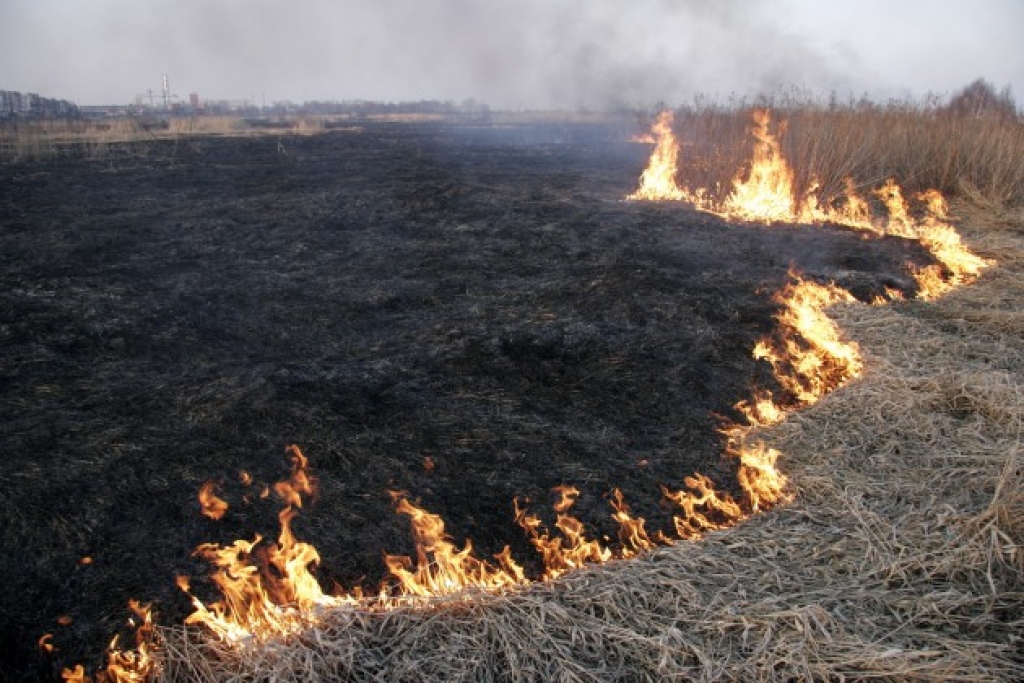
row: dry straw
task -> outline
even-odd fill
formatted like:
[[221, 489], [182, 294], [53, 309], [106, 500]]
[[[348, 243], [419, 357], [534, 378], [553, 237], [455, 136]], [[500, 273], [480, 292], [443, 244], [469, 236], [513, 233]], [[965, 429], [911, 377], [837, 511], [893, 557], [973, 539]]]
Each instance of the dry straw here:
[[781, 451], [797, 497], [791, 504], [695, 542], [662, 549], [641, 558], [595, 567], [509, 595], [440, 602], [432, 608], [380, 613], [340, 610], [324, 614], [320, 624], [296, 636], [244, 649], [213, 642], [198, 631], [163, 630], [162, 674], [165, 680], [409, 680], [479, 681], [502, 680], [777, 680], [808, 679], [1019, 680], [1024, 678], [1024, 458], [1021, 447], [1024, 401], [1024, 216], [962, 208], [961, 232], [976, 252], [999, 261], [976, 285], [957, 290], [936, 302], [902, 302], [883, 307], [845, 305], [832, 310], [847, 335], [859, 343], [866, 360], [864, 376], [760, 435]]

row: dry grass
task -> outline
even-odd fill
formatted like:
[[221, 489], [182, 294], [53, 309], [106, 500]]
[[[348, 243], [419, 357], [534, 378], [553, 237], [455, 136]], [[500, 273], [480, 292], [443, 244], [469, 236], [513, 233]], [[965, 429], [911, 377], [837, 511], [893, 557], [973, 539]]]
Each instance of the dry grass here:
[[864, 376], [760, 435], [781, 451], [797, 496], [795, 502], [697, 542], [660, 550], [640, 559], [596, 567], [510, 595], [442, 602], [429, 609], [375, 613], [346, 610], [330, 612], [302, 635], [237, 650], [181, 628], [162, 631], [164, 680], [616, 680], [769, 680], [861, 678], [932, 680], [1020, 680], [1024, 675], [1024, 458], [1021, 443], [1024, 409], [1024, 327], [1019, 301], [1024, 300], [1024, 214], [972, 209], [961, 203], [961, 231], [972, 248], [1000, 262], [977, 283], [929, 303], [912, 301], [881, 307], [850, 305], [834, 309], [834, 316], [866, 356]]
[[[760, 103], [770, 109], [774, 123], [770, 130], [780, 138], [782, 153], [795, 171], [796, 189], [802, 193], [816, 180], [825, 199], [841, 196], [848, 176], [864, 194], [893, 176], [909, 191], [936, 189], [949, 196], [973, 192], [1001, 204], [1022, 204], [1024, 197], [1024, 125], [1019, 119], [982, 118], [950, 112], [933, 104], [892, 103], [885, 105], [862, 103], [824, 105], [805, 101], [783, 101]], [[752, 141], [750, 107], [741, 102], [726, 108], [708, 107], [682, 109], [675, 118], [683, 147], [679, 179], [692, 187], [729, 189], [737, 170], [749, 163]]]
[[291, 135], [307, 135], [322, 132], [325, 128], [321, 117], [293, 117], [281, 123], [279, 127], [254, 127], [238, 116], [218, 116], [174, 117], [162, 119], [126, 118], [98, 121], [77, 121], [67, 120], [10, 122], [0, 125], [0, 162], [14, 162], [43, 159], [68, 154], [73, 154], [91, 158], [104, 158], [111, 155], [137, 157], [146, 155], [148, 144], [154, 141], [206, 136]]

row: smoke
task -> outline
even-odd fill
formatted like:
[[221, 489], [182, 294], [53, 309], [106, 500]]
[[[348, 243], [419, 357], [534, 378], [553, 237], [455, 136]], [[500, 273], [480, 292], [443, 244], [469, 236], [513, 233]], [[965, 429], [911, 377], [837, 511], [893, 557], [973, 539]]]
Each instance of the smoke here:
[[[0, 45], [0, 87], [71, 98], [83, 103], [120, 103], [160, 86], [161, 73], [170, 74], [172, 91], [184, 97], [193, 90], [208, 98], [265, 98], [272, 100], [353, 99], [397, 100], [474, 98], [502, 108], [591, 107], [684, 103], [699, 92], [713, 97], [768, 92], [793, 85], [817, 92], [856, 92], [877, 86], [878, 73], [863, 65], [864, 45], [821, 38], [829, 28], [839, 37], [847, 27], [812, 18], [832, 11], [801, 0], [716, 0], [586, 0], [383, 0], [374, 3], [351, 0], [156, 0], [92, 0], [88, 4], [54, 0], [6, 0], [0, 4], [0, 24], [8, 28]], [[947, 85], [947, 90], [985, 73], [981, 72]], [[898, 43], [884, 48], [899, 51]]]

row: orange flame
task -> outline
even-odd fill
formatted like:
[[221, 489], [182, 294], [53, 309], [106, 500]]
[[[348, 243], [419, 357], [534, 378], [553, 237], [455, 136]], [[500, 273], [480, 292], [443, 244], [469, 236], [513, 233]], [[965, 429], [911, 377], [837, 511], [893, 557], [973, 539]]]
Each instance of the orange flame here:
[[[846, 178], [844, 195], [836, 202], [822, 203], [817, 195], [818, 185], [814, 182], [803, 197], [797, 197], [794, 188], [794, 173], [782, 154], [778, 138], [769, 132], [770, 114], [766, 109], [753, 109], [755, 144], [749, 172], [736, 175], [731, 193], [722, 201], [716, 201], [704, 187], [694, 190], [676, 185], [677, 160], [679, 145], [671, 131], [671, 114], [664, 111], [653, 128], [658, 143], [641, 178], [640, 188], [627, 199], [668, 199], [687, 200], [698, 209], [731, 220], [771, 223], [775, 221], [790, 222], [833, 223], [881, 234], [918, 240], [941, 265], [924, 268], [914, 272], [920, 299], [932, 299], [960, 284], [973, 281], [990, 262], [973, 254], [963, 245], [957, 232], [949, 225], [945, 200], [937, 190], [927, 190], [914, 197], [926, 205], [926, 215], [922, 222], [914, 221], [899, 186], [892, 177], [873, 193], [887, 209], [887, 219], [876, 221], [866, 200], [858, 194], [852, 179]], [[778, 129], [786, 130], [784, 121]]]
[[53, 633], [46, 633], [37, 640], [37, 645], [40, 651], [48, 654], [52, 653], [56, 648], [52, 643]]
[[208, 481], [201, 486], [198, 495], [202, 514], [212, 519], [217, 520], [221, 519], [229, 507], [228, 503], [217, 496], [215, 492], [217, 488], [216, 482]]
[[332, 606], [351, 603], [351, 599], [325, 595], [311, 571], [319, 562], [319, 555], [313, 546], [297, 540], [290, 526], [302, 505], [302, 496], [314, 494], [313, 480], [307, 471], [308, 461], [299, 448], [293, 445], [286, 450], [291, 455], [292, 471], [289, 479], [275, 484], [274, 489], [286, 504], [279, 514], [280, 532], [277, 543], [268, 547], [260, 546], [262, 539], [258, 534], [253, 541], [237, 540], [230, 545], [204, 544], [197, 547], [194, 554], [203, 557], [216, 568], [210, 577], [224, 599], [207, 605], [191, 593], [187, 578], [179, 578], [178, 587], [191, 597], [195, 611], [186, 620], [186, 624], [203, 624], [219, 637], [232, 642], [245, 642], [253, 637], [293, 633], [308, 623], [308, 612], [319, 606]]
[[621, 556], [627, 558], [636, 556], [655, 547], [655, 544], [648, 535], [645, 529], [645, 519], [632, 516], [620, 490], [616, 488], [612, 493], [610, 503], [614, 510], [612, 517], [619, 523], [619, 538], [621, 545]]
[[[862, 364], [856, 343], [842, 341], [837, 326], [824, 312], [827, 307], [836, 303], [853, 302], [854, 298], [845, 290], [834, 285], [823, 286], [791, 274], [792, 280], [774, 299], [784, 307], [777, 317], [777, 341], [762, 340], [755, 348], [755, 358], [765, 359], [772, 365], [776, 379], [793, 397], [798, 405], [808, 405], [815, 402], [828, 392], [861, 372]], [[756, 421], [769, 421], [781, 414], [779, 410], [769, 408], [761, 403], [767, 399], [762, 396], [754, 412]]]
[[747, 178], [736, 177], [732, 193], [727, 197], [721, 211], [735, 219], [761, 222], [784, 221], [792, 220], [796, 213], [793, 185], [793, 172], [780, 151], [778, 139], [769, 133], [770, 114], [767, 109], [757, 109], [752, 112], [756, 127], [751, 131], [756, 139], [750, 170]]
[[445, 532], [444, 523], [440, 516], [428, 512], [410, 503], [403, 493], [392, 493], [397, 512], [409, 517], [417, 554], [415, 565], [409, 557], [385, 555], [385, 562], [392, 576], [396, 578], [402, 595], [426, 598], [449, 595], [461, 592], [468, 588], [497, 589], [509, 587], [525, 582], [524, 571], [511, 558], [508, 545], [496, 557], [497, 566], [474, 557], [471, 542], [467, 540], [462, 550], [453, 545]]
[[635, 193], [629, 195], [628, 199], [643, 200], [681, 200], [687, 197], [676, 183], [677, 161], [679, 146], [672, 131], [673, 113], [667, 110], [660, 113], [652, 127], [652, 132], [656, 145], [647, 167], [643, 172], [640, 179], [640, 186]]
[[682, 539], [697, 539], [707, 532], [723, 528], [742, 518], [742, 512], [738, 504], [726, 494], [719, 494], [715, 489], [714, 483], [706, 476], [697, 474], [684, 478], [686, 489], [674, 492], [662, 486], [662, 492], [665, 499], [675, 504], [682, 512], [673, 518], [676, 534]]
[[[135, 643], [133, 648], [123, 650], [119, 648], [119, 639], [116, 635], [108, 647], [107, 668], [98, 676], [98, 680], [116, 683], [138, 683], [150, 679], [154, 672], [155, 664], [154, 653], [156, 649], [156, 633], [153, 621], [151, 605], [145, 605], [130, 599], [129, 608], [134, 615], [129, 619], [129, 625], [135, 629]], [[79, 666], [73, 671], [64, 670], [64, 681], [86, 680], [83, 669]]]
[[87, 679], [84, 665], [78, 664], [71, 668], [63, 668], [61, 676], [63, 681], [66, 683], [86, 683]]
[[518, 500], [514, 501], [516, 521], [525, 531], [533, 545], [541, 555], [545, 569], [544, 579], [553, 579], [575, 569], [581, 568], [588, 563], [600, 563], [611, 559], [612, 554], [609, 549], [601, 545], [599, 541], [587, 538], [585, 526], [580, 520], [568, 514], [568, 510], [572, 507], [579, 492], [574, 486], [560, 486], [553, 489], [561, 497], [553, 507], [556, 514], [556, 527], [561, 535], [553, 535], [544, 528], [540, 519], [520, 508]]

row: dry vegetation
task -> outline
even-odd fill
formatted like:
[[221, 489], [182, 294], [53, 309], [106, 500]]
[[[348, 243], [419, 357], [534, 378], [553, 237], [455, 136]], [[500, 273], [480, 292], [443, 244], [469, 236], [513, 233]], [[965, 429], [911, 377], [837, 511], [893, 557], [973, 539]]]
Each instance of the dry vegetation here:
[[681, 143], [680, 175], [690, 187], [727, 188], [751, 157], [750, 107], [769, 108], [773, 121], [772, 133], [780, 133], [782, 153], [795, 171], [796, 190], [804, 192], [816, 181], [825, 200], [843, 195], [847, 177], [863, 195], [893, 176], [909, 192], [937, 189], [947, 196], [970, 193], [1001, 204], [1024, 202], [1024, 125], [1011, 103], [1007, 106], [991, 91], [982, 94], [982, 106], [968, 106], [973, 85], [948, 102], [893, 102], [883, 105], [865, 101], [848, 103], [820, 102], [798, 96], [767, 98], [750, 103], [736, 101], [727, 107], [699, 106], [681, 109], [675, 117]]
[[[777, 116], [789, 120], [783, 148], [806, 187], [813, 173], [828, 191], [840, 192], [845, 175], [867, 188], [892, 175], [914, 191], [934, 186], [956, 196], [957, 228], [974, 251], [997, 262], [978, 282], [932, 302], [909, 301], [885, 306], [845, 305], [832, 311], [848, 337], [858, 342], [867, 362], [864, 375], [814, 406], [759, 434], [783, 455], [796, 497], [793, 503], [695, 543], [683, 543], [634, 560], [596, 567], [513, 594], [440, 602], [432, 609], [378, 613], [349, 610], [333, 611], [302, 635], [240, 651], [178, 627], [161, 631], [165, 680], [277, 679], [500, 680], [775, 680], [843, 678], [1005, 680], [1024, 678], [1024, 466], [1021, 444], [1024, 404], [1024, 213], [1019, 209], [1024, 188], [1024, 131], [1017, 119], [979, 118], [931, 109], [893, 105], [787, 109]], [[678, 116], [688, 179], [727, 182], [749, 152], [746, 112], [707, 109]]]
[[300, 117], [283, 120], [274, 126], [254, 127], [238, 116], [223, 115], [218, 116], [172, 117], [166, 119], [137, 117], [92, 121], [61, 120], [8, 122], [0, 125], [0, 162], [14, 162], [44, 159], [58, 155], [73, 154], [91, 158], [105, 158], [109, 156], [145, 156], [148, 152], [148, 144], [156, 140], [179, 139], [207, 136], [282, 135], [310, 134], [324, 131], [324, 121], [319, 118]]

